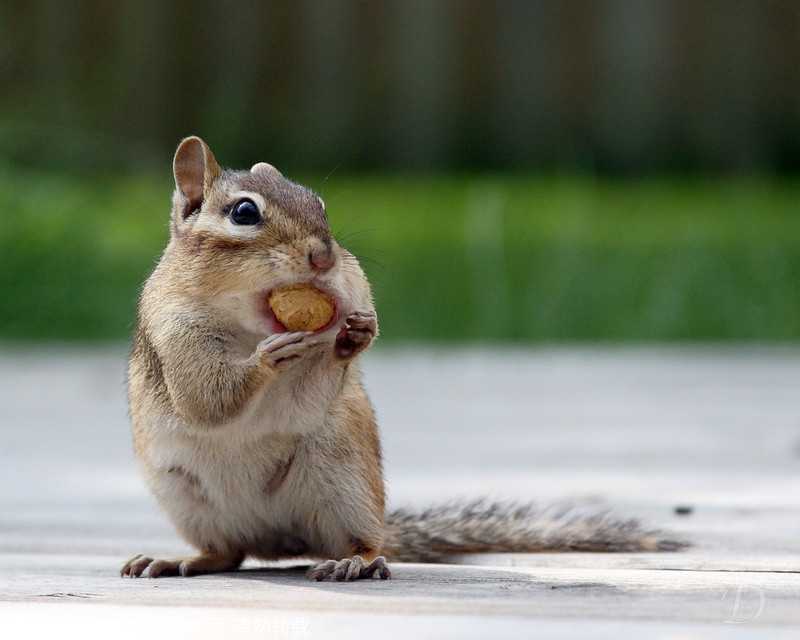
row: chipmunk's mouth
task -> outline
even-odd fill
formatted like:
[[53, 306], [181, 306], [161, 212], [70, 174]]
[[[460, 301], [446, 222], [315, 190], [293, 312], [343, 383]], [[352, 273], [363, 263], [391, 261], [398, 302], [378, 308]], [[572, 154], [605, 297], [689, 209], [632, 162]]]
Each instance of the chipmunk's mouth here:
[[268, 329], [268, 333], [272, 334], [289, 332], [289, 329], [280, 322], [269, 307], [267, 296], [261, 296], [259, 307], [262, 318], [264, 319]]
[[[279, 287], [260, 294], [258, 303], [260, 314], [270, 334], [304, 331], [310, 331], [315, 335], [324, 333], [337, 325], [340, 315], [340, 305], [336, 296], [328, 291], [324, 291], [310, 285], [303, 284], [286, 287]], [[310, 298], [302, 293], [309, 291], [313, 292]]]

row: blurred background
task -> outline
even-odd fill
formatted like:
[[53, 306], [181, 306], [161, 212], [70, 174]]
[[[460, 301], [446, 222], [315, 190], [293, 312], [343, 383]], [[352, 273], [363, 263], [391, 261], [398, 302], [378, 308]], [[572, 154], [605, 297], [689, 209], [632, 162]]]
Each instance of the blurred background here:
[[172, 184], [171, 157], [180, 138], [197, 133], [209, 143], [222, 165], [243, 168], [265, 160], [324, 196], [334, 232], [362, 261], [373, 283], [384, 340], [527, 342], [791, 341], [800, 338], [800, 8], [798, 0], [426, 0], [172, 1], [4, 0], [0, 5], [0, 340], [126, 340], [131, 336], [138, 288], [165, 246]]

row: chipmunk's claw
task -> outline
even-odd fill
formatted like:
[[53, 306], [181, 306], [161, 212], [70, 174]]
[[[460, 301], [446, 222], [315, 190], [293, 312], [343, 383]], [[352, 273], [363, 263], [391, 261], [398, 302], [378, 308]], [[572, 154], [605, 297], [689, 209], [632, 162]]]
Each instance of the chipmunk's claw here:
[[351, 558], [346, 558], [338, 561], [334, 560], [328, 560], [310, 568], [306, 575], [310, 580], [322, 581], [329, 577], [334, 582], [349, 582], [361, 579], [378, 577], [383, 580], [391, 579], [391, 572], [384, 556], [377, 556], [371, 563], [367, 564], [361, 556], [356, 555]]

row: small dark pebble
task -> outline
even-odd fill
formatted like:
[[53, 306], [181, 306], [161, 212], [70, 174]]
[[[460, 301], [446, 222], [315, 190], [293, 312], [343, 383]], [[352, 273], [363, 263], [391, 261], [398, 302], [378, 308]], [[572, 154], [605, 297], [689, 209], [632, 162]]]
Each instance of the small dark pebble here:
[[692, 506], [681, 505], [675, 507], [674, 511], [676, 515], [680, 515], [683, 516], [692, 514], [694, 510]]

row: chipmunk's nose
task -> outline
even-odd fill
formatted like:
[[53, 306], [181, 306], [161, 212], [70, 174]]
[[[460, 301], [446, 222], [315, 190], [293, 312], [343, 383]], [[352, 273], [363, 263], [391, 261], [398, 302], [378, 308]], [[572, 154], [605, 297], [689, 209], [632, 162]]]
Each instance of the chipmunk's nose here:
[[326, 243], [321, 243], [310, 249], [308, 255], [309, 263], [313, 270], [323, 273], [329, 270], [334, 266], [336, 259], [332, 246]]

